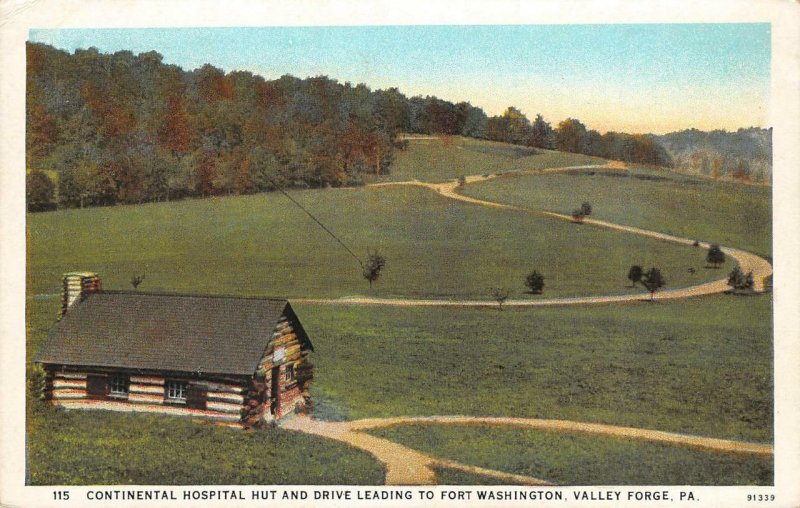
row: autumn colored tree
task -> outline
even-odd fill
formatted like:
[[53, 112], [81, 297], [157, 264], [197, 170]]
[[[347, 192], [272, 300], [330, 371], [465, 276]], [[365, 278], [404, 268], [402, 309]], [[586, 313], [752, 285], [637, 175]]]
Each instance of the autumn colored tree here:
[[158, 139], [160, 144], [176, 155], [184, 154], [190, 149], [191, 137], [188, 117], [184, 106], [182, 97], [175, 95], [171, 95], [167, 100], [166, 113], [164, 117], [160, 128], [158, 132]]

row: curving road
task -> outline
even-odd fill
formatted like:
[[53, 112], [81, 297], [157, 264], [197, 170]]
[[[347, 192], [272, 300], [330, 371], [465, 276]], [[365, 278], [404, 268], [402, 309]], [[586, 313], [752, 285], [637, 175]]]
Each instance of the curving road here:
[[[292, 299], [299, 303], [369, 305], [412, 306], [480, 307], [497, 307], [496, 301], [460, 299], [452, 300], [363, 297], [344, 297], [333, 299]], [[377, 187], [394, 186], [417, 186], [427, 188], [448, 198], [486, 207], [515, 210], [527, 213], [537, 213], [551, 218], [569, 221], [573, 221], [572, 216], [549, 211], [530, 209], [476, 198], [460, 194], [458, 182], [429, 183], [414, 180], [410, 181], [372, 184]], [[650, 300], [649, 294], [636, 293], [617, 295], [556, 298], [531, 300], [510, 299], [504, 302], [504, 306], [523, 307], [575, 305], [628, 302]], [[753, 272], [754, 292], [763, 292], [765, 288], [765, 279], [772, 275], [772, 265], [764, 259], [754, 254], [738, 249], [721, 246], [723, 252], [735, 260], [744, 273]], [[693, 286], [659, 291], [653, 296], [653, 300], [669, 300], [728, 292], [727, 276], [719, 279]], [[623, 167], [613, 163], [605, 166], [595, 165], [572, 166], [512, 172], [499, 175], [477, 176], [466, 176], [466, 184], [513, 176], [551, 173], [585, 169], [597, 171], [628, 171]], [[584, 224], [635, 234], [663, 241], [692, 246], [695, 240], [630, 226], [621, 225], [596, 219], [584, 218]], [[711, 246], [705, 242], [699, 242], [697, 246], [707, 249]]]
[[[388, 440], [367, 434], [366, 430], [404, 425], [439, 425], [526, 428], [561, 433], [584, 434], [619, 438], [721, 453], [741, 454], [765, 458], [773, 456], [773, 445], [711, 438], [629, 427], [562, 420], [550, 420], [529, 418], [448, 416], [377, 418], [342, 422], [328, 422], [298, 416], [282, 424], [284, 428], [313, 434], [343, 442], [371, 454], [386, 467], [385, 484], [390, 485], [436, 485], [436, 469], [448, 468], [518, 484], [544, 486], [553, 484], [545, 480], [462, 464], [429, 455]], [[489, 307], [498, 305], [494, 301], [474, 300], [446, 300], [351, 297], [336, 299], [297, 299], [296, 302], [364, 305]], [[548, 211], [530, 209], [474, 198], [458, 193], [459, 184], [455, 182], [433, 183], [409, 181], [375, 184], [379, 186], [414, 185], [428, 188], [448, 198], [488, 207], [516, 210], [528, 213], [537, 213], [556, 219], [573, 221], [571, 216]], [[503, 305], [519, 307], [624, 302], [650, 299], [649, 295], [628, 294], [624, 295], [561, 298], [534, 300], [507, 300]], [[721, 247], [726, 255], [734, 258], [744, 273], [753, 272], [755, 292], [762, 292], [765, 288], [764, 280], [772, 274], [772, 266], [764, 259], [751, 253], [730, 247]], [[655, 295], [656, 301], [728, 292], [727, 277], [716, 280], [689, 287], [662, 291]], [[693, 246], [694, 240], [594, 219], [584, 218], [584, 224], [612, 229], [664, 241]], [[610, 164], [606, 166], [581, 166], [514, 172], [513, 175], [549, 173], [579, 169], [618, 171], [626, 169]], [[470, 176], [465, 179], [468, 184], [511, 175]], [[698, 246], [707, 249], [711, 246], [701, 241]]]
[[445, 416], [378, 418], [339, 422], [330, 422], [312, 419], [305, 416], [297, 416], [281, 424], [282, 428], [298, 431], [340, 441], [371, 454], [386, 467], [385, 485], [436, 485], [436, 469], [447, 468], [525, 485], [554, 485], [546, 480], [467, 465], [432, 456], [382, 438], [367, 434], [366, 430], [406, 425], [444, 425], [533, 429], [559, 433], [603, 436], [722, 453], [746, 455], [764, 458], [773, 457], [773, 445], [710, 438], [630, 427], [563, 420], [553, 420], [530, 418], [495, 417]]

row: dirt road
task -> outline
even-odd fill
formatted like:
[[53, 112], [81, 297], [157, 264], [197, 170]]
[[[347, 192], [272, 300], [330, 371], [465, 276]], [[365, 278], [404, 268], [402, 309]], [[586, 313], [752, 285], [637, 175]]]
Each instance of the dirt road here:
[[406, 425], [441, 425], [532, 429], [567, 434], [578, 434], [602, 436], [696, 449], [712, 452], [737, 454], [768, 458], [774, 453], [771, 445], [710, 438], [628, 427], [561, 420], [551, 420], [527, 418], [451, 416], [405, 417], [366, 419], [343, 422], [326, 422], [298, 415], [281, 424], [283, 428], [312, 434], [340, 441], [373, 455], [386, 469], [385, 485], [436, 485], [436, 469], [448, 468], [505, 481], [526, 485], [553, 485], [546, 480], [467, 465], [423, 453], [385, 439], [367, 434], [366, 430]]
[[[451, 299], [446, 300], [397, 298], [345, 297], [334, 299], [292, 299], [299, 303], [367, 305], [471, 307], [494, 307], [498, 304], [492, 300]], [[455, 181], [436, 183], [415, 181], [379, 183], [373, 186], [417, 186], [427, 188], [448, 198], [481, 206], [539, 214], [555, 219], [573, 221], [572, 216], [544, 210], [536, 210], [474, 198], [458, 193], [459, 183]], [[641, 301], [650, 299], [649, 294], [632, 294], [559, 298], [530, 300], [509, 299], [505, 301], [504, 306], [515, 307], [526, 307], [576, 305]], [[742, 250], [722, 246], [723, 252], [734, 259], [744, 273], [753, 272], [754, 292], [763, 292], [765, 288], [765, 279], [772, 274], [772, 265], [764, 259], [754, 254]], [[654, 295], [653, 300], [667, 300], [722, 293], [730, 289], [725, 278], [693, 286], [659, 291]], [[622, 225], [584, 217], [583, 224], [606, 228], [647, 237], [662, 241], [692, 246], [695, 240], [635, 227]], [[466, 177], [466, 184], [522, 175], [541, 174], [587, 169], [598, 171], [628, 171], [616, 164], [607, 166], [585, 165], [512, 172], [496, 175]], [[705, 242], [699, 242], [697, 247], [707, 249], [711, 246]]]

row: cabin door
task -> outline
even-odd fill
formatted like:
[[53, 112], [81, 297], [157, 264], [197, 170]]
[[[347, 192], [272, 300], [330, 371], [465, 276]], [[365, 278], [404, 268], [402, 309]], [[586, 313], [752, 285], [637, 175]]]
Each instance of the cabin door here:
[[271, 400], [271, 414], [278, 418], [280, 417], [280, 367], [272, 367], [271, 380], [271, 388], [270, 392]]

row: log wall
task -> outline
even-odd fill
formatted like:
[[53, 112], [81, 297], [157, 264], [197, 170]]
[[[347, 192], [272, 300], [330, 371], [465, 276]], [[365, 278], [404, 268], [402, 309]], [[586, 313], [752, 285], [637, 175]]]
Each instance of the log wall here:
[[[229, 379], [222, 381], [217, 380], [187, 379], [179, 376], [129, 375], [129, 390], [127, 396], [110, 394], [103, 397], [89, 396], [86, 378], [91, 375], [110, 376], [128, 373], [109, 369], [100, 370], [56, 369], [51, 366], [44, 366], [47, 373], [45, 393], [45, 398], [54, 404], [69, 408], [93, 408], [120, 411], [161, 413], [196, 417], [228, 424], [241, 424], [246, 386], [243, 380]], [[184, 381], [203, 390], [205, 394], [205, 408], [191, 407], [185, 403], [165, 399], [165, 379]]]
[[[306, 394], [302, 393], [296, 382], [296, 377], [286, 378], [287, 367], [291, 366], [296, 370], [301, 359], [309, 352], [303, 349], [290, 320], [282, 316], [275, 327], [269, 343], [245, 394], [243, 422], [247, 425], [254, 425], [279, 419], [295, 412], [295, 408], [302, 405]], [[277, 388], [277, 393], [273, 393], [273, 388]], [[272, 378], [277, 372], [277, 379]]]

